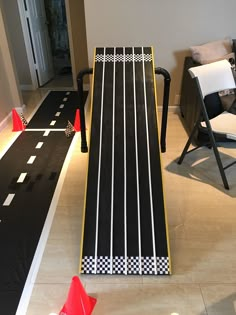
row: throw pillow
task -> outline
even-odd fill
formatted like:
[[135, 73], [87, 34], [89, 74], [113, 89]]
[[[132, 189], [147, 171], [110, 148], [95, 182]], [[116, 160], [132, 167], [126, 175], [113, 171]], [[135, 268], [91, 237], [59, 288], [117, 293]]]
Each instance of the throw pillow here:
[[190, 49], [192, 54], [192, 59], [201, 64], [205, 64], [214, 61], [216, 61], [225, 56], [228, 59], [227, 55], [231, 53], [232, 53], [232, 40], [228, 38], [227, 39], [210, 42], [202, 45], [189, 47], [191, 48]]

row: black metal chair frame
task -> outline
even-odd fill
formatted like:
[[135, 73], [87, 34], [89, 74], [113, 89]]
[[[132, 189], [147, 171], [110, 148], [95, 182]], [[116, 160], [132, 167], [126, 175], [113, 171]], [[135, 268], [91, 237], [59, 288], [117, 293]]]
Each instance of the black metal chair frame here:
[[[196, 77], [192, 79], [194, 80], [197, 87], [201, 107], [199, 116], [197, 120], [194, 125], [193, 129], [186, 144], [180, 157], [178, 161], [178, 165], [182, 163], [185, 156], [187, 154], [194, 151], [203, 146], [206, 146], [214, 148], [213, 149], [216, 160], [225, 189], [229, 190], [229, 185], [225, 174], [225, 170], [236, 163], [236, 161], [234, 161], [228, 165], [224, 166], [221, 160], [219, 150], [218, 152], [217, 144], [210, 122], [205, 105], [203, 96], [201, 90], [198, 78]], [[206, 130], [209, 137], [209, 142], [204, 144], [199, 145], [189, 150], [189, 148], [194, 138], [195, 133], [196, 133], [199, 126], [203, 120], [205, 121], [206, 125]]]
[[[162, 75], [164, 78], [164, 83], [163, 106], [163, 110], [162, 117], [160, 143], [161, 141], [161, 151], [162, 153], [166, 152], [166, 140], [167, 120], [168, 116], [169, 94], [171, 78], [170, 75], [166, 69], [160, 67], [156, 67], [158, 68], [155, 68], [155, 74], [158, 75]], [[77, 83], [79, 99], [80, 118], [81, 128], [81, 152], [88, 152], [88, 149], [86, 135], [86, 130], [85, 111], [84, 109], [85, 105], [83, 101], [83, 84], [84, 76], [93, 74], [93, 68], [87, 68], [80, 71], [77, 77]]]

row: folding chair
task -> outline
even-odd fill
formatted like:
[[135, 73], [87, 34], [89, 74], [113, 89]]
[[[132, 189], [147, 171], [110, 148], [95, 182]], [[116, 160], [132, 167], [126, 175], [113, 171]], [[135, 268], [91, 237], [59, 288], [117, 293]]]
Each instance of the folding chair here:
[[[206, 96], [210, 94], [236, 88], [235, 82], [230, 63], [226, 60], [223, 60], [212, 63], [195, 67], [189, 69], [189, 72], [196, 84], [200, 100], [201, 108], [199, 117], [196, 122], [177, 164], [181, 164], [186, 154], [195, 150], [204, 145], [207, 145], [213, 148], [216, 160], [220, 173], [225, 189], [229, 189], [228, 182], [224, 170], [236, 163], [235, 159], [232, 163], [225, 166], [223, 166], [216, 142], [215, 135], [220, 135], [227, 139], [236, 140], [236, 115], [230, 113], [226, 111], [211, 119], [209, 119], [205, 103], [204, 101]], [[209, 137], [209, 142], [206, 144], [202, 144], [193, 148], [194, 149], [189, 150], [190, 144], [191, 144], [195, 133], [199, 127], [206, 131]]]

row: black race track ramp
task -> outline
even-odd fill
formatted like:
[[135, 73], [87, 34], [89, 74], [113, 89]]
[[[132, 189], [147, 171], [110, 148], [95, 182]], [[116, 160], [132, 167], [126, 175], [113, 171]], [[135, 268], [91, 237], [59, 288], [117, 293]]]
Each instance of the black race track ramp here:
[[117, 48], [96, 48], [93, 72], [93, 83], [92, 116], [88, 173], [87, 182], [86, 200], [84, 212], [84, 227], [82, 238], [80, 272], [86, 274], [108, 274], [167, 275], [171, 274], [168, 236], [163, 187], [160, 153], [158, 135], [154, 65], [152, 48], [146, 47], [119, 47]]

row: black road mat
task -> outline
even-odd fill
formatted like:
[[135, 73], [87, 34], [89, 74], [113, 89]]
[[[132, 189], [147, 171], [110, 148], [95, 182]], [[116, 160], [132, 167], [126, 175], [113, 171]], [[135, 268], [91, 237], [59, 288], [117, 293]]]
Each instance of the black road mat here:
[[[43, 130], [45, 131], [23, 131], [0, 160], [0, 251], [1, 255], [0, 262], [0, 304], [1, 314], [8, 315], [15, 315], [31, 265], [41, 234], [64, 161], [72, 141], [73, 137], [66, 137], [64, 131]], [[31, 127], [44, 128], [54, 112], [66, 92], [51, 92], [46, 98], [43, 103], [43, 109], [39, 108], [33, 118]], [[64, 117], [64, 122], [62, 118], [58, 124], [65, 129], [68, 117], [74, 118], [74, 110], [76, 109], [78, 97], [76, 92], [72, 92], [67, 96], [73, 98], [73, 104], [66, 110], [66, 114], [60, 117]], [[38, 114], [40, 123], [37, 120]], [[68, 100], [68, 105], [72, 104]], [[44, 120], [48, 120], [45, 125]]]
[[[68, 119], [73, 125], [74, 122], [76, 110], [79, 106], [79, 97], [77, 92], [73, 91], [67, 91], [69, 92], [61, 91], [51, 91], [43, 102], [40, 106], [36, 113], [29, 122], [27, 126], [28, 129], [40, 129], [44, 128], [57, 129], [66, 128], [67, 123]], [[85, 91], [83, 97], [85, 103], [87, 96], [89, 92]]]

